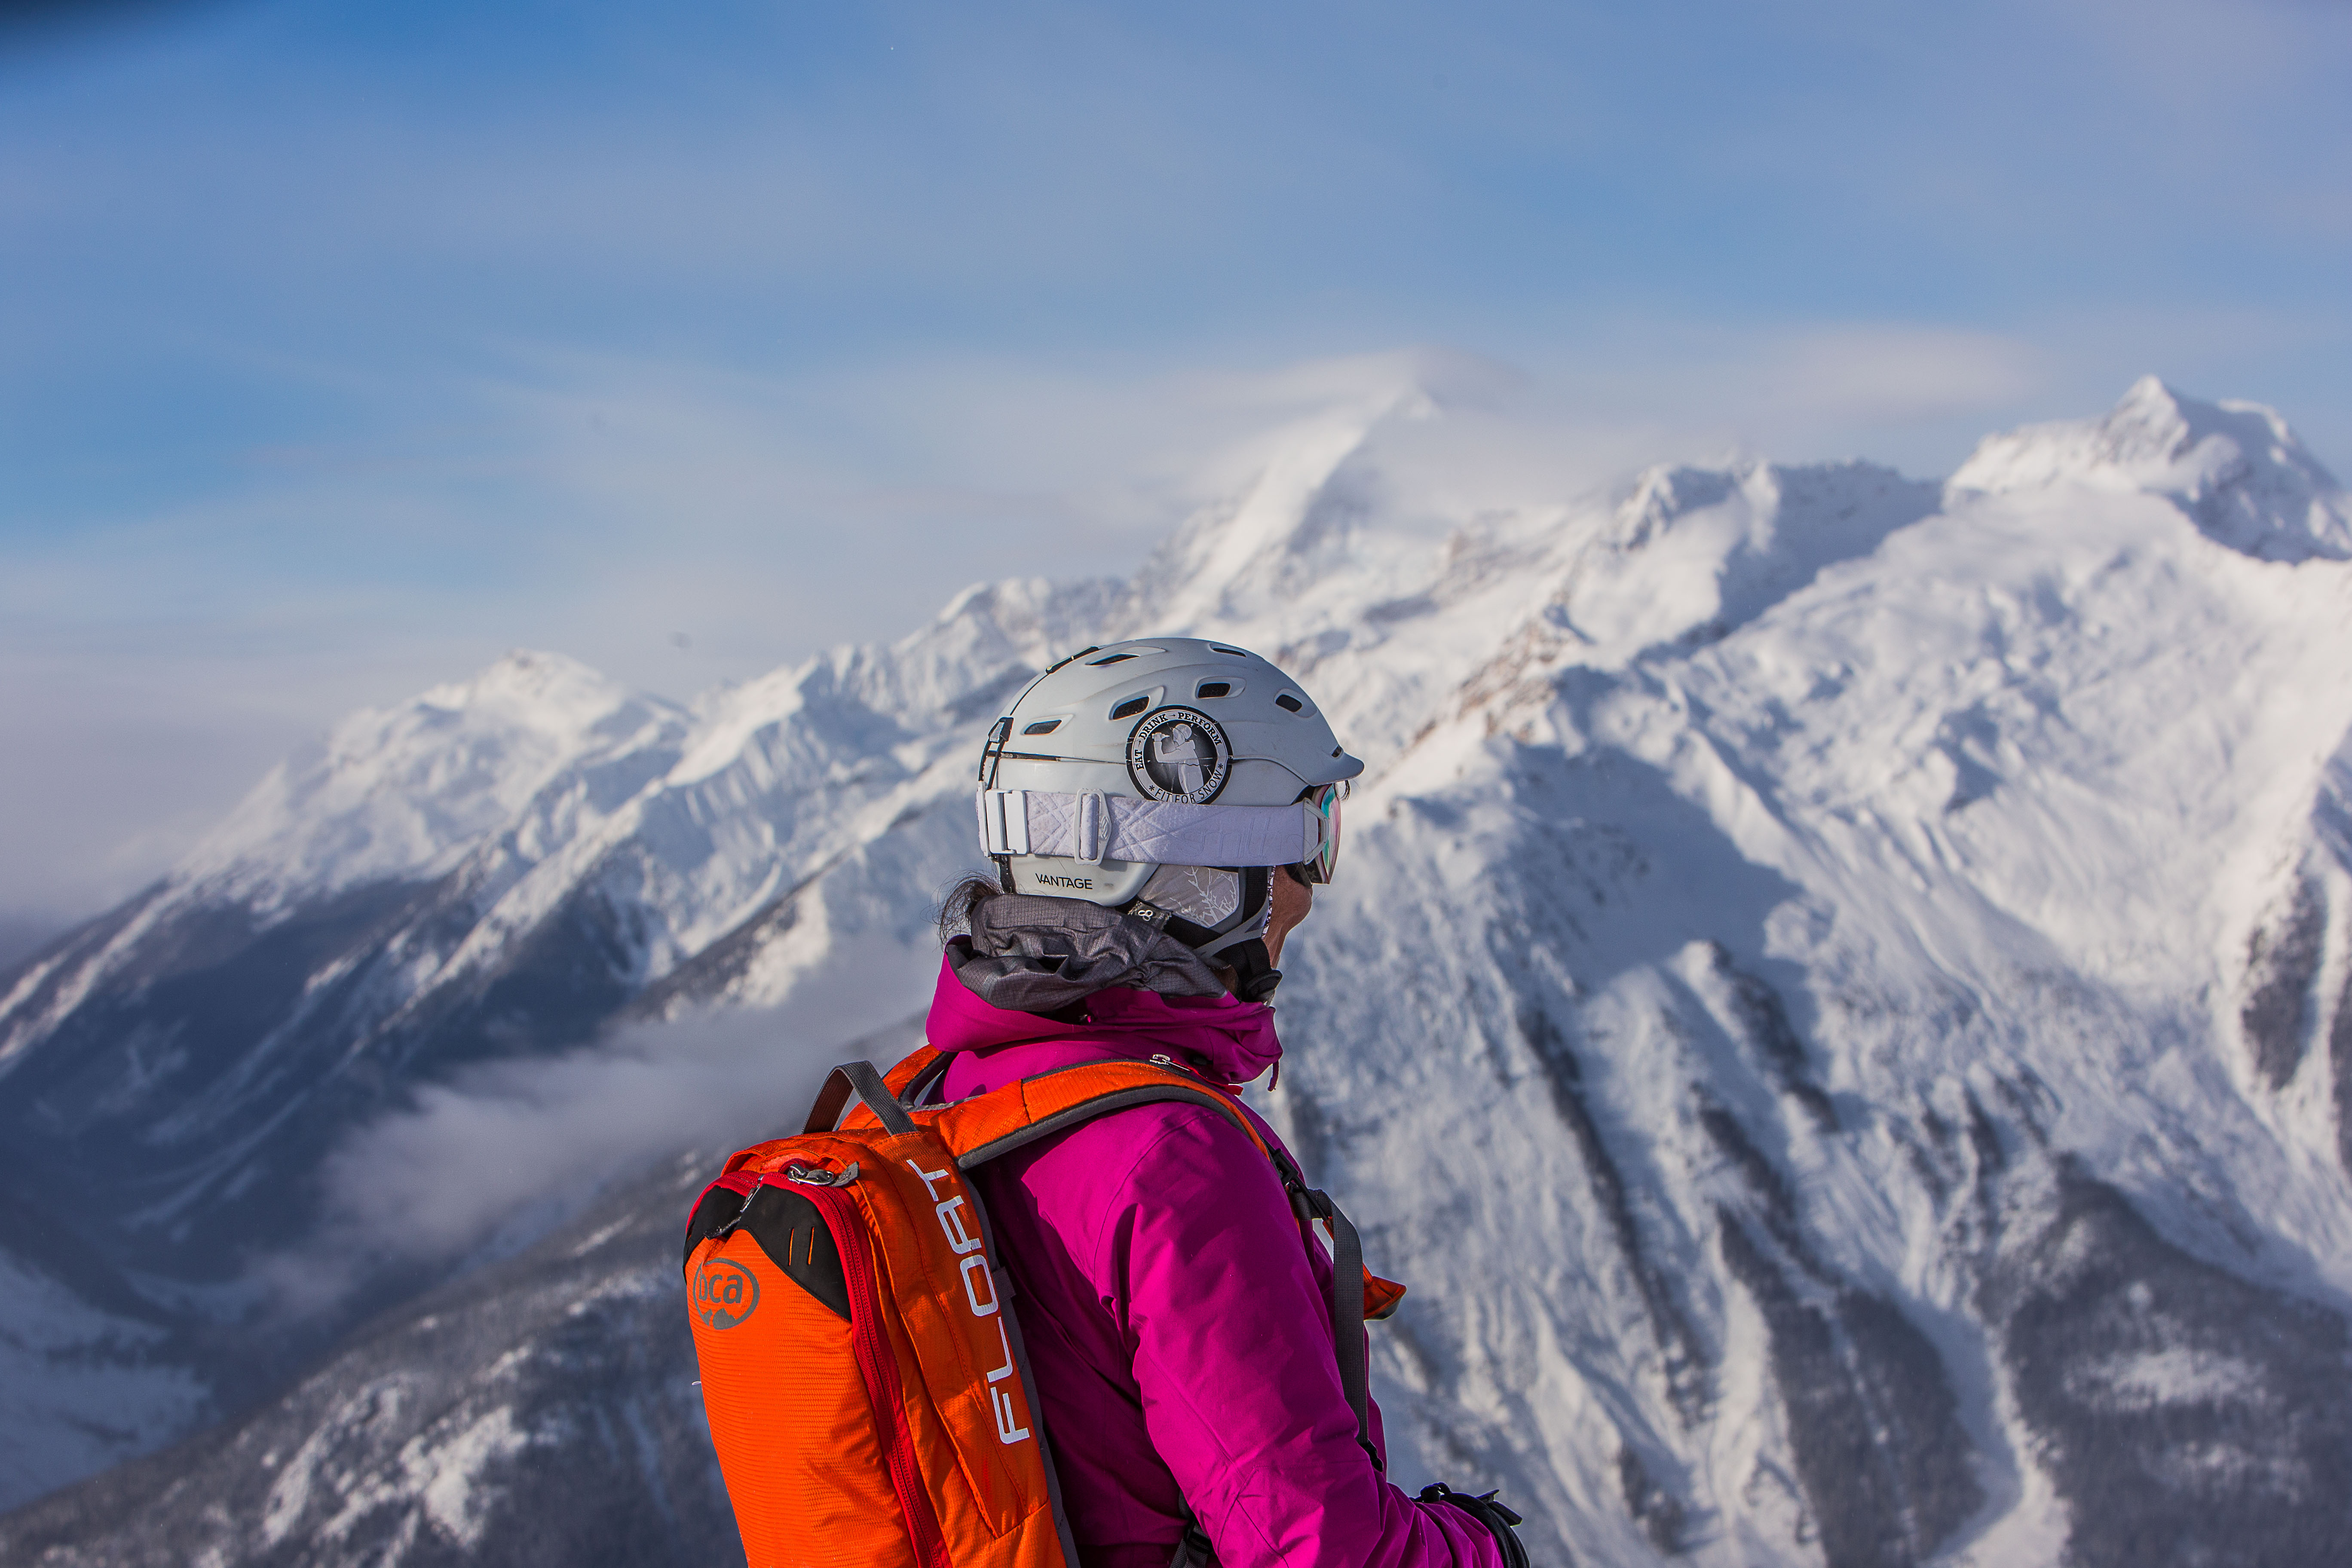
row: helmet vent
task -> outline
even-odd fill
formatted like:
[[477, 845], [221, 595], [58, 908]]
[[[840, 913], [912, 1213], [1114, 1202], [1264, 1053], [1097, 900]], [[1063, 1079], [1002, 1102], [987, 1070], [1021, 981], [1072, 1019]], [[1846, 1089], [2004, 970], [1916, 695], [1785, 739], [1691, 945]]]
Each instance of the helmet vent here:
[[1133, 653], [1121, 652], [1110, 655], [1102, 658], [1090, 661], [1091, 667], [1098, 668], [1105, 667], [1134, 658], [1139, 656]]
[[1144, 696], [1135, 696], [1121, 701], [1111, 710], [1109, 717], [1113, 720], [1127, 718], [1142, 712], [1148, 704], [1149, 699]]
[[1021, 731], [1024, 736], [1048, 734], [1057, 729], [1063, 721], [1060, 718], [1055, 718], [1028, 724]]
[[1243, 650], [1219, 645], [1210, 645], [1213, 652], [1233, 656], [1245, 658], [1250, 657]]
[[1230, 681], [1212, 680], [1200, 683], [1195, 691], [1196, 698], [1202, 699], [1223, 698], [1230, 694], [1232, 689]]
[[1276, 696], [1275, 700], [1276, 704], [1286, 710], [1294, 713], [1302, 711], [1304, 705], [1300, 699], [1293, 694], [1286, 692]]

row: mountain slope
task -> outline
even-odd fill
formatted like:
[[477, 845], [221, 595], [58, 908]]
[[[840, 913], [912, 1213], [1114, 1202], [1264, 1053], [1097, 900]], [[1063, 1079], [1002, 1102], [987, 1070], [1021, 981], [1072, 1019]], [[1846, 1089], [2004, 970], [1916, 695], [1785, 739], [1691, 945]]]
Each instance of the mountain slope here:
[[[331, 1086], [372, 1058], [382, 1074], [306, 1146], [249, 1110], [247, 1169], [320, 1170], [464, 1095], [485, 1062], [559, 1063], [601, 1023], [761, 1007], [809, 1045], [865, 1036], [921, 1005], [934, 962], [925, 906], [971, 853], [968, 764], [996, 701], [1049, 654], [1143, 629], [1205, 634], [1256, 647], [1297, 672], [1371, 771], [1349, 808], [1348, 863], [1299, 941], [1282, 998], [1286, 1068], [1264, 1105], [1364, 1226], [1374, 1261], [1416, 1288], [1375, 1349], [1401, 1473], [1506, 1487], [1544, 1551], [1589, 1562], [1832, 1564], [2307, 1561], [2348, 1528], [2352, 1192], [2352, 595], [2343, 493], [2267, 409], [2199, 404], [2143, 382], [2105, 419], [1995, 437], [1943, 488], [1864, 465], [1654, 469], [1616, 498], [1443, 519], [1396, 507], [1383, 470], [1388, 436], [1434, 413], [1413, 400], [1302, 430], [1249, 489], [1193, 521], [1126, 585], [979, 589], [892, 649], [845, 651], [641, 723], [642, 741], [556, 766], [494, 830], [370, 880], [247, 878], [311, 900], [225, 905], [315, 975], [394, 974], [321, 1029], [288, 1005], [255, 1035]], [[561, 1235], [446, 1288], [509, 1317], [461, 1355], [416, 1352], [453, 1434], [498, 1418], [499, 1479], [437, 1516], [430, 1420], [343, 1418], [397, 1363], [380, 1334], [347, 1342], [224, 1446], [205, 1436], [0, 1523], [0, 1542], [93, 1564], [257, 1539], [251, 1508], [200, 1529], [195, 1498], [268, 1494], [249, 1448], [333, 1447], [338, 1475], [372, 1477], [367, 1530], [306, 1503], [269, 1549], [318, 1563], [498, 1561], [568, 1467], [604, 1476], [612, 1426], [461, 1394], [461, 1368], [543, 1356], [563, 1335], [540, 1278], [590, 1301], [655, 1286], [652, 1257], [555, 1268], [562, 1247], [634, 1214], [675, 1172], [598, 1198]], [[92, 1056], [86, 1104], [137, 1103], [131, 996], [159, 1038], [173, 1026], [133, 957], [44, 963], [89, 981], [0, 1075], [0, 1117], [51, 1138], [58, 1064]], [[691, 1424], [674, 1413], [645, 1426], [649, 1482], [610, 1483], [693, 1542], [725, 1537]], [[684, 1327], [650, 1306], [625, 1331], [667, 1346], [593, 1383], [616, 1411], [670, 1408]], [[683, 1115], [792, 1121], [798, 1087], [740, 1057], [723, 1066], [761, 1095]], [[151, 901], [184, 897], [179, 880], [68, 943], [70, 952], [139, 954]], [[288, 1244], [326, 1219], [257, 1203], [216, 1223]], [[316, 864], [320, 834], [291, 824], [253, 838], [249, 864]], [[103, 1125], [169, 1141], [176, 1114], [151, 1108]], [[108, 1256], [129, 1258], [162, 1225], [137, 1208]], [[703, 1070], [656, 1031], [631, 1037], [677, 1074]], [[431, 927], [408, 911], [424, 864], [446, 911]], [[517, 973], [535, 974], [539, 1007], [489, 1000]], [[455, 1266], [415, 1258], [376, 1300]], [[219, 1082], [260, 1081], [225, 1046]]]
[[[423, 1289], [459, 1260], [337, 1233], [338, 1200], [366, 1179], [339, 1173], [339, 1157], [364, 1130], [413, 1106], [417, 1089], [500, 1064], [544, 1060], [583, 1045], [657, 981], [682, 1003], [682, 961], [822, 900], [827, 869], [878, 857], [920, 869], [870, 903], [901, 940], [923, 928], [931, 869], [969, 808], [935, 820], [905, 801], [937, 803], [1003, 689], [1066, 639], [1069, 616], [1098, 616], [1106, 589], [1027, 583], [975, 592], [893, 649], [846, 649], [709, 699], [692, 714], [632, 694], [558, 656], [516, 653], [474, 679], [344, 723], [320, 751], [272, 772], [228, 823], [166, 880], [0, 978], [0, 1163], [10, 1201], [28, 1213], [74, 1214], [80, 1271], [131, 1305], [134, 1327], [91, 1331], [139, 1347], [106, 1362], [100, 1385], [131, 1384], [146, 1414], [66, 1448], [30, 1436], [25, 1469], [0, 1471], [0, 1499], [15, 1500], [147, 1446], [202, 1412], [238, 1408], [331, 1342], [369, 1301]], [[7, 1429], [39, 1434], [58, 1426], [53, 1400], [16, 1410], [16, 1381], [0, 1396]], [[38, 1276], [21, 1310], [66, 1283], [0, 1230], [0, 1246]], [[897, 1002], [821, 1025], [840, 1040], [904, 1014]], [[76, 1375], [47, 1356], [47, 1377]]]
[[701, 1412], [690, 1342], [677, 1324], [678, 1216], [722, 1152], [700, 1150], [614, 1194], [593, 1217], [562, 1228], [538, 1247], [365, 1325], [331, 1360], [245, 1419], [160, 1456], [126, 1464], [62, 1496], [0, 1519], [0, 1553], [12, 1563], [182, 1565], [192, 1563], [704, 1563], [741, 1559]]
[[[1636, 1534], [1739, 1561], [1813, 1535], [1828, 1563], [1908, 1562], [1970, 1544], [1983, 1561], [2138, 1562], [2206, 1544], [2218, 1561], [2285, 1561], [2347, 1523], [2331, 1487], [2352, 1452], [2342, 1417], [2345, 1175], [2321, 1131], [2255, 1074], [2231, 1000], [2252, 993], [2237, 961], [2263, 883], [2307, 838], [2311, 742], [2352, 723], [2321, 627], [2343, 627], [2347, 584], [2206, 553], [2178, 515], [2131, 505], [2097, 528], [2071, 499], [2064, 551], [2024, 550], [2054, 519], [1957, 507], [1704, 648], [1603, 675], [1566, 647], [1550, 668], [1462, 709], [1368, 793], [1391, 812], [1354, 841], [1382, 870], [1334, 890], [1374, 945], [1317, 944], [1310, 1035], [1293, 1035], [1293, 1085], [1330, 1178], [1401, 1222], [1374, 1243], [1392, 1255], [1448, 1258], [1442, 1279], [1502, 1281], [1471, 1302], [1438, 1298], [1390, 1355], [1433, 1436], [1493, 1474], [1543, 1475], [1551, 1517], [1624, 1522], [1578, 1540], [1602, 1561], [1633, 1560]], [[1401, 1011], [1423, 1041], [1409, 1053], [1359, 1048]], [[2227, 1462], [2198, 1458], [2198, 1432], [2221, 1440]], [[2336, 928], [2292, 949], [2343, 951]]]

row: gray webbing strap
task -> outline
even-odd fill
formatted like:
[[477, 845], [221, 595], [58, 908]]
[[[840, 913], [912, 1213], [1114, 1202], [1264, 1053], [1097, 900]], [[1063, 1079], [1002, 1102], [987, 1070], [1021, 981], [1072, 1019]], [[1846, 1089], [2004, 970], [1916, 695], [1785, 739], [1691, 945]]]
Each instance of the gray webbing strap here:
[[1335, 1243], [1332, 1268], [1331, 1306], [1338, 1363], [1344, 1392], [1356, 1416], [1360, 1442], [1370, 1447], [1368, 1350], [1364, 1326], [1364, 1265], [1360, 1238], [1354, 1226], [1336, 1205], [1330, 1205], [1329, 1218]]
[[836, 1130], [851, 1092], [866, 1104], [888, 1133], [902, 1134], [917, 1131], [915, 1122], [888, 1089], [882, 1076], [870, 1063], [862, 1060], [836, 1066], [828, 1076], [813, 1107], [803, 1132], [828, 1132]]
[[1333, 1247], [1328, 1301], [1338, 1368], [1344, 1393], [1357, 1420], [1360, 1445], [1373, 1453], [1369, 1417], [1369, 1373], [1363, 1297], [1364, 1266], [1360, 1237], [1349, 1220], [1323, 1192], [1294, 1188], [1294, 1202], [1305, 1217], [1321, 1219], [1330, 1226]]

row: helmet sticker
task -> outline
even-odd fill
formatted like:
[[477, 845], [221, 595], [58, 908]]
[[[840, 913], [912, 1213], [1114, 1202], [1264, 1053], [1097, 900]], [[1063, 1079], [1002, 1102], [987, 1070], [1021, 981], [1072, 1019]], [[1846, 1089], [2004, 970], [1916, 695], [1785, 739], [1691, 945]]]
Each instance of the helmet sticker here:
[[1242, 876], [1234, 869], [1163, 863], [1158, 868], [1139, 896], [1148, 904], [1215, 931], [1237, 912], [1242, 900]]
[[1213, 801], [1224, 785], [1231, 769], [1231, 749], [1220, 727], [1205, 715], [1189, 708], [1168, 706], [1143, 716], [1130, 733], [1128, 747], [1128, 768], [1132, 781], [1142, 795], [1152, 800], [1204, 804]]

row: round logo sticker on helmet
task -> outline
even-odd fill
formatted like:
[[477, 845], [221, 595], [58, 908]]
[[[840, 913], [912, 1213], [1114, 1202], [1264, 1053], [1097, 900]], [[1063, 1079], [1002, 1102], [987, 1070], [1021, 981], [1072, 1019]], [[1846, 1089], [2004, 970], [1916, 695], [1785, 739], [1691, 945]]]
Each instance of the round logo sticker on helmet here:
[[692, 1310], [707, 1328], [714, 1330], [731, 1329], [748, 1319], [759, 1302], [759, 1283], [756, 1276], [737, 1263], [722, 1258], [709, 1258], [697, 1270], [691, 1286]]
[[1153, 800], [1202, 804], [1212, 801], [1223, 788], [1232, 769], [1230, 745], [1216, 722], [1196, 710], [1168, 706], [1143, 716], [1130, 733], [1128, 748], [1128, 770], [1139, 793]]

